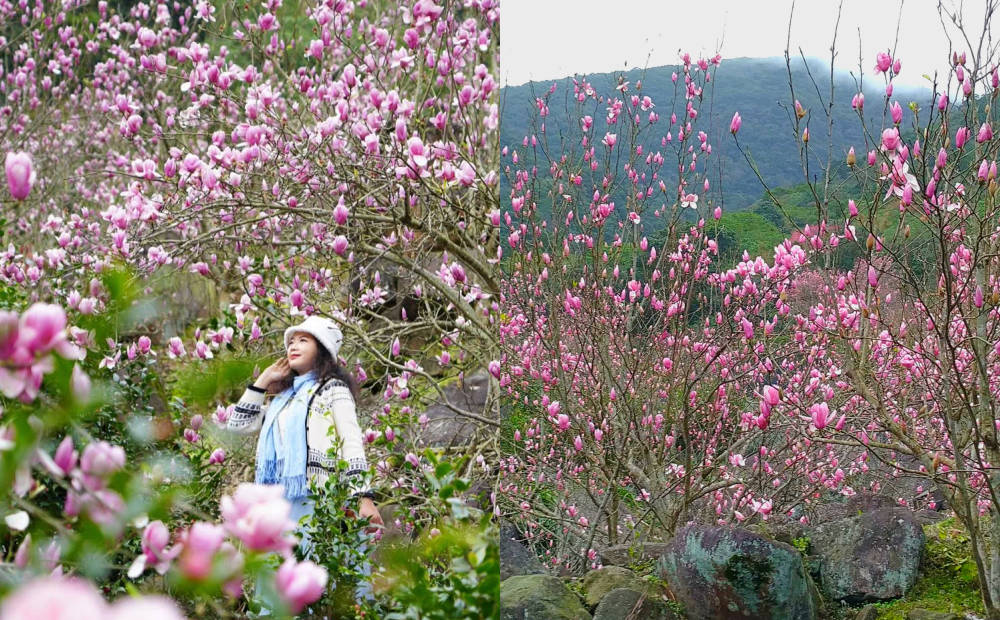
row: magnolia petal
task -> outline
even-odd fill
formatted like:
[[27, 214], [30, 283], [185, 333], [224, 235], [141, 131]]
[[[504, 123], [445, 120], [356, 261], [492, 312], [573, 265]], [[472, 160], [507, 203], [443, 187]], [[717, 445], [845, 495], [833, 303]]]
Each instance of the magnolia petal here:
[[30, 523], [30, 518], [27, 512], [22, 510], [8, 515], [5, 518], [5, 522], [10, 529], [17, 531], [24, 531]]
[[127, 576], [131, 579], [137, 579], [145, 570], [147, 560], [145, 554], [140, 554], [135, 559], [130, 566], [127, 572]]

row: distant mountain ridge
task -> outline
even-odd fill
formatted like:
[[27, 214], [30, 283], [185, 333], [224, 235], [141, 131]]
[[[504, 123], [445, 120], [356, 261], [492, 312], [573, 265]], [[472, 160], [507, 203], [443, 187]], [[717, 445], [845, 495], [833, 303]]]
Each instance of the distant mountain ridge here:
[[[710, 196], [717, 205], [720, 197], [727, 211], [744, 210], [760, 198], [764, 190], [729, 133], [729, 123], [735, 111], [743, 118], [738, 140], [751, 154], [769, 188], [798, 186], [804, 179], [789, 117], [793, 113], [785, 61], [778, 58], [736, 58], [722, 61], [705, 89], [705, 100], [700, 109], [696, 130], [706, 131], [713, 146], [710, 179], [713, 185]], [[833, 160], [839, 167], [851, 145], [855, 147], [859, 162], [863, 162], [866, 150], [860, 121], [850, 102], [859, 89], [849, 73], [837, 72], [834, 76], [833, 139]], [[543, 97], [552, 84], [552, 80], [501, 89], [500, 144], [523, 151], [522, 141], [530, 132], [530, 119], [535, 109], [535, 96]], [[680, 66], [666, 66], [647, 69], [633, 69], [623, 74], [633, 94], [638, 80], [642, 79], [642, 94], [652, 98], [660, 114], [653, 150], [674, 154], [673, 146], [660, 147], [660, 137], [678, 128], [668, 126], [675, 86], [670, 77]], [[820, 174], [819, 164], [827, 157], [827, 121], [818, 96], [801, 58], [791, 62], [795, 96], [810, 113], [810, 174]], [[891, 125], [886, 102], [884, 76], [873, 76], [870, 71], [864, 76], [865, 114], [871, 135], [880, 134], [884, 113], [886, 126]], [[556, 80], [557, 90], [549, 104], [550, 113], [545, 122], [550, 143], [558, 144], [559, 131], [579, 122], [567, 117], [567, 94], [572, 95], [572, 78]], [[923, 109], [932, 104], [929, 84], [927, 89], [896, 87], [890, 101], [898, 101], [904, 112], [902, 130], [911, 133], [912, 114], [907, 104], [913, 100]], [[808, 60], [808, 67], [816, 81], [825, 103], [830, 93], [830, 66], [818, 60]], [[601, 96], [613, 95], [617, 84], [616, 73], [588, 74], [587, 79]], [[594, 117], [598, 137], [604, 133], [603, 114]], [[720, 162], [723, 167], [723, 186], [717, 183]], [[682, 93], [678, 99], [681, 112], [685, 103]], [[574, 101], [569, 97], [569, 114], [573, 113]], [[587, 113], [593, 115], [594, 103], [590, 102]], [[671, 185], [676, 186], [676, 171]]]

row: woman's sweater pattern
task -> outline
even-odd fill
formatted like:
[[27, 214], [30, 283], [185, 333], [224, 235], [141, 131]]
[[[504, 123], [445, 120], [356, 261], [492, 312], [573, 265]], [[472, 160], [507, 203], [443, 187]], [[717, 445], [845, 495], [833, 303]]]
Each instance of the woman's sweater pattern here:
[[[315, 476], [318, 484], [323, 486], [330, 475], [335, 471], [338, 457], [349, 464], [343, 478], [355, 495], [371, 496], [371, 490], [364, 481], [364, 474], [368, 472], [368, 465], [364, 451], [364, 439], [358, 422], [354, 400], [347, 383], [334, 379], [327, 382], [320, 387], [318, 393], [310, 394], [312, 401], [306, 418], [307, 476]], [[265, 391], [250, 385], [238, 402], [227, 422], [227, 429], [236, 434], [250, 436], [260, 433], [266, 411], [264, 407]], [[328, 456], [341, 439], [336, 457]]]

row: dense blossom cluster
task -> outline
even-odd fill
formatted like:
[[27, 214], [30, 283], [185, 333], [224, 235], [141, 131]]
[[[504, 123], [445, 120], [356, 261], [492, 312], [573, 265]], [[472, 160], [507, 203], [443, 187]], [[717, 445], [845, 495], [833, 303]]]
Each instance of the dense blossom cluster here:
[[[913, 134], [902, 125], [902, 105], [891, 96], [902, 63], [882, 53], [875, 72], [885, 77], [886, 127], [868, 127], [862, 92], [852, 102], [868, 139], [866, 162], [859, 162], [852, 146], [845, 161], [863, 194], [831, 197], [817, 183], [817, 218], [774, 248], [773, 256], [744, 256], [733, 266], [720, 261], [716, 226], [725, 207], [709, 203], [712, 140], [700, 127], [713, 67], [721, 60], [680, 57], [674, 101], [654, 101], [622, 76], [613, 92], [603, 95], [583, 79], [573, 79], [571, 97], [578, 103], [579, 131], [565, 152], [551, 152], [542, 136], [532, 135], [502, 151], [511, 189], [509, 209], [503, 213], [512, 250], [503, 298], [501, 381], [508, 409], [519, 412], [501, 473], [501, 501], [552, 565], [597, 566], [597, 547], [674, 530], [689, 520], [707, 516], [729, 524], [784, 515], [808, 523], [810, 506], [836, 495], [891, 492], [900, 504], [937, 508], [936, 491], [976, 537], [999, 526], [995, 466], [1000, 460], [995, 404], [1000, 391], [1000, 284], [996, 277], [996, 152], [991, 108], [1000, 84], [989, 59], [952, 58], [959, 93], [934, 92], [934, 115]], [[800, 150], [812, 158], [808, 111], [795, 100], [791, 117]], [[988, 608], [998, 607], [986, 584], [1000, 567], [981, 553], [977, 558]], [[735, 113], [726, 136], [739, 147], [745, 119]], [[553, 87], [536, 102], [542, 134]], [[832, 260], [848, 250], [859, 256], [849, 270]], [[830, 202], [843, 204], [843, 219], [837, 222]]]
[[[242, 590], [244, 554], [280, 553], [286, 559], [273, 578], [291, 613], [297, 613], [328, 590], [326, 570], [310, 562], [295, 562], [290, 507], [277, 490], [244, 485], [221, 501], [222, 522], [169, 523], [134, 515], [140, 493], [125, 480], [134, 473], [162, 481], [161, 463], [133, 461], [130, 445], [105, 439], [109, 426], [47, 413], [50, 409], [80, 414], [92, 401], [128, 429], [156, 386], [169, 382], [171, 372], [198, 372], [235, 354], [272, 355], [280, 350], [279, 332], [298, 316], [322, 313], [342, 326], [346, 344], [341, 362], [364, 384], [385, 386], [371, 401], [358, 404], [378, 477], [387, 493], [404, 492], [412, 503], [396, 525], [409, 533], [424, 524], [419, 455], [428, 432], [427, 403], [442, 397], [439, 383], [496, 366], [493, 356], [500, 226], [494, 164], [498, 117], [499, 4], [496, 0], [383, 2], [330, 0], [286, 7], [278, 0], [252, 4], [153, 0], [126, 3], [34, 0], [0, 6], [0, 45], [8, 61], [0, 71], [0, 153], [4, 154], [3, 239], [0, 262], [0, 390], [29, 426], [4, 426], [3, 446], [21, 455], [13, 489], [22, 504], [33, 490], [55, 495], [62, 508], [40, 520], [16, 509], [6, 519], [15, 531], [29, 530], [18, 550], [18, 567], [42, 576], [7, 597], [3, 617], [134, 616], [145, 608], [154, 617], [179, 617], [174, 604], [154, 597], [106, 605], [82, 578], [58, 581], [60, 546], [37, 535], [56, 526], [64, 546], [75, 540], [77, 524], [97, 525], [114, 554], [139, 531], [143, 546], [127, 573], [137, 579], [148, 569], [239, 598]], [[202, 427], [212, 409], [186, 418], [177, 451], [222, 475], [227, 451], [207, 441], [214, 429]], [[134, 298], [121, 308], [122, 290], [107, 274], [121, 273], [157, 306], [155, 314]], [[210, 419], [222, 428], [233, 411], [221, 404]], [[153, 420], [148, 432], [162, 439], [164, 420]], [[470, 462], [484, 462], [477, 442], [471, 443]], [[42, 601], [54, 587], [74, 595]], [[91, 399], [91, 379], [103, 381], [98, 398]], [[64, 391], [60, 358], [70, 363]], [[57, 484], [44, 488], [38, 476], [49, 475]], [[212, 302], [195, 299], [208, 290]]]

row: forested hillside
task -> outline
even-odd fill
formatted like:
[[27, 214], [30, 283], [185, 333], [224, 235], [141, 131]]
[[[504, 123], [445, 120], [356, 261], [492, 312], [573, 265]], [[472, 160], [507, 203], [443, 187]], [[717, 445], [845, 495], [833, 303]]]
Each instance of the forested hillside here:
[[[762, 197], [763, 186], [729, 134], [729, 121], [738, 110], [743, 120], [739, 136], [769, 187], [792, 187], [804, 182], [799, 155], [793, 138], [791, 118], [793, 114], [787, 69], [783, 59], [724, 59], [704, 92], [705, 104], [700, 107], [702, 115], [709, 114], [711, 122], [699, 119], [699, 128], [707, 132], [714, 149], [709, 159], [709, 177], [713, 185], [709, 196], [717, 205], [721, 201], [728, 212], [745, 209]], [[827, 103], [830, 91], [828, 65], [812, 59], [808, 67], [819, 86], [819, 95], [811, 82], [805, 66], [800, 59], [792, 62], [796, 97], [807, 111], [811, 136], [811, 175], [821, 174], [819, 164], [827, 159], [827, 123], [820, 99]], [[660, 126], [647, 142], [648, 147], [674, 156], [673, 144], [661, 147], [661, 138], [671, 129], [676, 136], [676, 127], [668, 127], [670, 113], [683, 111], [685, 103], [682, 90], [676, 102], [671, 74], [680, 69], [672, 65], [641, 70], [636, 68], [624, 74], [624, 79], [630, 82], [628, 95], [636, 92], [635, 85], [641, 80], [641, 94], [651, 96], [660, 114]], [[553, 82], [535, 82], [502, 90], [501, 144], [524, 152], [523, 139], [539, 132], [532, 128], [533, 118], [537, 120], [536, 98], [546, 95]], [[861, 161], [867, 149], [861, 127], [850, 101], [860, 88], [851, 74], [837, 72], [834, 83], [833, 130], [833, 160], [841, 163], [853, 144]], [[561, 134], [567, 136], [568, 120], [577, 123], [576, 103], [572, 98], [572, 77], [557, 81], [557, 91], [550, 99], [545, 131], [554, 150]], [[865, 77], [864, 90], [866, 98], [865, 111], [870, 132], [877, 136], [884, 124], [890, 124], [882, 78]], [[925, 90], [896, 88], [890, 101], [898, 101], [904, 112], [902, 127], [904, 135], [912, 132], [912, 115], [908, 104], [913, 100], [924, 109], [929, 108], [930, 86]], [[617, 74], [597, 74], [586, 77], [600, 96], [615, 94]], [[597, 135], [604, 135], [605, 103], [588, 102], [583, 112], [594, 117]], [[725, 183], [718, 183], [720, 163], [725, 171]]]

